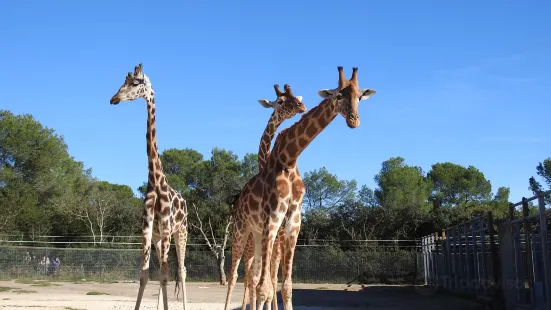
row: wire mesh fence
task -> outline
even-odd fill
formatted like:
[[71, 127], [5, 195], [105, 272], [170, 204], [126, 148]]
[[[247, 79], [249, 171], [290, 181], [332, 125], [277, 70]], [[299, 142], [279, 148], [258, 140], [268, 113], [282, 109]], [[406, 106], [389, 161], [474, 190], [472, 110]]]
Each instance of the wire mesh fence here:
[[[0, 278], [5, 279], [25, 278], [36, 279], [52, 278], [60, 280], [117, 281], [139, 281], [141, 257], [141, 249], [85, 248], [62, 248], [51, 246], [39, 247], [0, 245]], [[412, 283], [422, 257], [414, 248], [394, 249], [372, 247], [368, 250], [362, 249], [344, 251], [337, 247], [330, 246], [326, 247], [296, 247], [293, 269], [293, 281], [299, 283]], [[199, 247], [187, 247], [185, 263], [188, 281], [219, 281], [218, 262], [210, 251], [203, 250]], [[155, 251], [151, 251], [150, 278], [157, 279], [159, 272], [159, 266]], [[175, 281], [177, 273], [176, 254], [172, 248], [169, 254], [170, 278]], [[225, 263], [226, 275], [231, 270], [231, 252], [226, 252]], [[243, 279], [243, 262], [239, 267], [239, 282]]]

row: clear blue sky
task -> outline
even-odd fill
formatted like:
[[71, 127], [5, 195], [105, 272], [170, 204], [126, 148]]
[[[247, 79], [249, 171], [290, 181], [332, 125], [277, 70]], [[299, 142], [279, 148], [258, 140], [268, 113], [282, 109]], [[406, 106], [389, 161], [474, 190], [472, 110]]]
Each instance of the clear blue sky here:
[[[551, 132], [549, 128], [551, 93], [551, 3], [547, 1], [320, 1], [67, 1], [38, 1], [8, 0], [0, 2], [0, 55], [2, 108], [18, 113], [31, 113], [41, 122], [64, 136], [71, 154], [93, 170], [95, 176], [111, 182], [129, 185], [135, 190], [147, 177], [145, 144], [146, 108], [142, 100], [111, 107], [109, 100], [135, 65], [142, 62], [156, 92], [159, 149], [193, 147], [208, 158], [213, 147], [231, 149], [241, 157], [248, 152], [256, 152], [261, 133], [271, 112], [256, 103], [260, 98], [275, 99], [272, 84], [291, 84], [296, 95], [302, 95], [309, 109], [321, 102], [316, 91], [337, 85], [337, 66], [342, 65], [350, 76], [352, 66], [359, 66], [360, 87], [376, 88], [377, 94], [360, 106], [361, 126], [351, 131], [340, 116], [301, 155], [299, 166], [301, 173], [323, 166], [343, 179], [355, 178], [359, 183], [374, 186], [373, 178], [385, 160], [393, 156], [403, 156], [408, 164], [421, 166], [427, 172], [433, 163], [446, 161], [478, 167], [492, 183], [494, 192], [500, 186], [510, 186], [514, 202], [531, 193], [527, 190], [529, 177], [536, 174], [536, 164], [551, 155]], [[296, 121], [297, 117], [282, 124], [283, 129]]]

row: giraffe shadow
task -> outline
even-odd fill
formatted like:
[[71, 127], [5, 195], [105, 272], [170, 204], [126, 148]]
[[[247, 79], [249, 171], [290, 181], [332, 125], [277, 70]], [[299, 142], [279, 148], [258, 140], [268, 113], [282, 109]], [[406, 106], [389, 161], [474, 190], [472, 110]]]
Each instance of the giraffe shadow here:
[[[445, 294], [422, 294], [413, 285], [344, 285], [329, 285], [327, 288], [322, 285], [316, 288], [310, 289], [299, 288], [293, 289], [293, 308], [296, 310], [345, 310], [368, 309], [396, 309], [429, 310], [443, 309], [452, 310], [476, 310], [481, 309], [481, 304], [474, 300], [456, 297]], [[278, 291], [278, 309], [283, 309], [280, 291]], [[231, 309], [234, 310], [240, 310], [241, 306]]]

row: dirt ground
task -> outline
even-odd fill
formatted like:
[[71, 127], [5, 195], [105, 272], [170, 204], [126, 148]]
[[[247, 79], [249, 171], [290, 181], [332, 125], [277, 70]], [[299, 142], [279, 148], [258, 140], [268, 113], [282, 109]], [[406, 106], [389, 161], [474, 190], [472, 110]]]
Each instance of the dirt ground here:
[[[373, 286], [322, 284], [294, 284], [293, 297], [293, 304], [295, 310], [330, 310], [347, 309], [396, 310], [400, 309], [423, 310], [439, 309], [458, 310], [480, 309], [480, 305], [472, 301], [460, 298], [442, 295], [421, 294], [411, 287], [395, 286]], [[0, 309], [18, 309], [25, 308], [42, 309], [87, 310], [133, 309], [139, 283], [97, 283], [83, 282], [79, 283], [63, 282], [19, 281], [0, 281]], [[223, 309], [227, 287], [212, 283], [187, 283], [188, 301], [191, 310], [206, 309]], [[150, 281], [147, 286], [142, 303], [141, 309], [156, 309], [156, 304], [159, 285], [157, 281]], [[240, 309], [243, 292], [243, 283], [238, 283], [233, 293], [231, 309]], [[174, 281], [168, 285], [169, 305], [170, 309], [182, 309], [181, 296], [178, 302], [174, 295]], [[281, 301], [280, 293], [277, 300]]]

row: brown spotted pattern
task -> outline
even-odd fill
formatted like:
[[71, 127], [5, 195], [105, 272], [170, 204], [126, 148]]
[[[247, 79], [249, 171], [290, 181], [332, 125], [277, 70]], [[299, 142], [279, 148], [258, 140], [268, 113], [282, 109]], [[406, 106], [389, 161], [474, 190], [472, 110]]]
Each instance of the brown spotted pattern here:
[[168, 256], [172, 234], [174, 235], [178, 260], [179, 275], [175, 289], [183, 290], [183, 300], [184, 310], [187, 306], [185, 281], [186, 277], [186, 270], [184, 264], [188, 230], [187, 216], [188, 212], [186, 202], [181, 195], [170, 186], [164, 173], [158, 151], [156, 135], [155, 104], [154, 93], [148, 77], [142, 72], [142, 63], [135, 67], [134, 73], [128, 73], [124, 83], [110, 101], [111, 104], [118, 104], [123, 101], [129, 101], [144, 97], [147, 104], [147, 115], [146, 147], [148, 158], [148, 182], [144, 202], [142, 229], [142, 257], [139, 292], [134, 309], [139, 309], [145, 288], [149, 278], [149, 270], [151, 245], [154, 244], [160, 263], [160, 285], [157, 309], [161, 309], [161, 302], [164, 310], [168, 310], [167, 287], [169, 269]]

